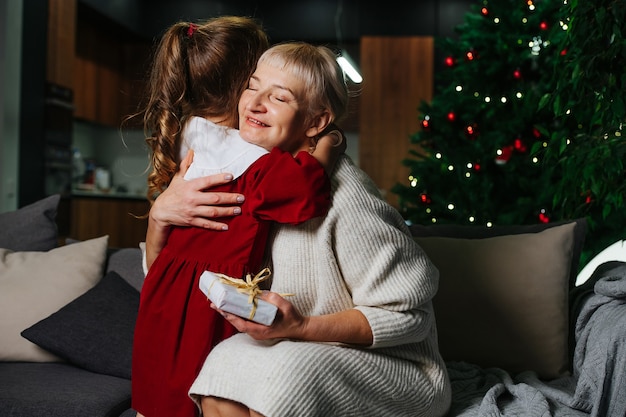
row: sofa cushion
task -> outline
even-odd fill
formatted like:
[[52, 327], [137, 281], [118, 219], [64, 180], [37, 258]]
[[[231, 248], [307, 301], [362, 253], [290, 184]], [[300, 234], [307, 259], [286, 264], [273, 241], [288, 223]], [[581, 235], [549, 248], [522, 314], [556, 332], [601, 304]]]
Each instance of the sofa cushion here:
[[0, 213], [0, 248], [9, 249], [15, 251], [46, 251], [55, 248], [58, 243], [58, 232], [55, 220], [60, 199], [60, 195], [57, 194], [43, 199], [14, 211], [4, 213]]
[[35, 416], [58, 417], [109, 417], [118, 416], [130, 407], [131, 399], [131, 382], [127, 379], [94, 373], [78, 368], [69, 364], [55, 363], [34, 363], [0, 362], [0, 417], [31, 417]]
[[139, 292], [129, 284], [115, 272], [108, 272], [97, 285], [53, 314], [23, 331], [22, 336], [41, 347], [82, 368], [95, 372], [130, 379], [131, 369], [131, 359], [134, 329], [139, 305]]
[[556, 378], [569, 370], [568, 333], [568, 285], [575, 243], [576, 222], [569, 222], [537, 232], [475, 239], [447, 237], [414, 237], [440, 271], [439, 290], [433, 301], [436, 315], [440, 350], [445, 361], [463, 361], [486, 367], [498, 367], [514, 373], [532, 369], [544, 378]]
[[72, 245], [59, 247], [46, 252], [16, 252], [6, 249], [0, 249], [0, 335], [0, 361], [60, 361], [58, 357], [44, 350], [21, 336], [21, 331], [53, 313], [94, 286], [102, 277], [108, 240], [108, 235]]
[[578, 274], [580, 259], [587, 232], [587, 222], [585, 218], [581, 218], [570, 221], [566, 220], [555, 222], [526, 225], [505, 225], [490, 227], [463, 225], [437, 224], [428, 226], [415, 224], [410, 226], [412, 235], [419, 237], [446, 237], [472, 239], [476, 239], [489, 238], [499, 236], [524, 234], [541, 232], [547, 229], [570, 223], [575, 223], [573, 249], [569, 280], [570, 289], [575, 286]]

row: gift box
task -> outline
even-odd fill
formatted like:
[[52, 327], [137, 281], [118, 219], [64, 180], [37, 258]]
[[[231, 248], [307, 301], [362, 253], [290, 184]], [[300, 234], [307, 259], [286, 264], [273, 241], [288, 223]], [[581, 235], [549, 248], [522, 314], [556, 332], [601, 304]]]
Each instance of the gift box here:
[[252, 321], [266, 325], [271, 325], [275, 317], [277, 310], [277, 306], [257, 298], [261, 291], [258, 287], [258, 283], [270, 276], [267, 268], [253, 278], [249, 274], [245, 280], [232, 278], [225, 275], [206, 271], [200, 276], [199, 286], [203, 293], [220, 309]]

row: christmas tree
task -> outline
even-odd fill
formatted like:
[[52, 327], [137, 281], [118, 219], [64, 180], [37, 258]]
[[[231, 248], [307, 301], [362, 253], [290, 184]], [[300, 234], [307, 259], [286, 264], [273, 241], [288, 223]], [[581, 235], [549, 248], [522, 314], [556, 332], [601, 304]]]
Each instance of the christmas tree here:
[[554, 115], [554, 122], [538, 127], [549, 139], [544, 146], [536, 148], [538, 156], [542, 159], [544, 167], [557, 166], [561, 177], [551, 188], [553, 192], [552, 212], [554, 217], [565, 218], [586, 217], [589, 227], [583, 261], [617, 240], [626, 239], [626, 211], [624, 206], [626, 190], [626, 174], [624, 170], [624, 159], [626, 155], [626, 141], [622, 131], [626, 116], [626, 29], [623, 24], [626, 14], [626, 0], [595, 0], [591, 2], [571, 0], [562, 9], [562, 18], [568, 21], [567, 35], [562, 42], [564, 57], [555, 70], [555, 89], [543, 97], [539, 107], [550, 109]]
[[[490, 0], [474, 5], [466, 15], [464, 23], [456, 28], [458, 38], [435, 39], [446, 57], [445, 68], [436, 74], [436, 93], [432, 101], [422, 103], [419, 110], [423, 128], [410, 138], [415, 148], [404, 162], [411, 170], [406, 184], [397, 184], [393, 190], [399, 197], [400, 210], [408, 221], [422, 224], [443, 223], [480, 225], [484, 226], [543, 223], [589, 216], [591, 236], [604, 221], [591, 201], [598, 201], [605, 190], [590, 193], [591, 184], [585, 184], [583, 194], [576, 181], [581, 178], [582, 161], [591, 146], [580, 128], [581, 118], [588, 117], [588, 112], [577, 111], [573, 117], [571, 100], [578, 100], [581, 108], [589, 99], [570, 92], [572, 76], [564, 71], [575, 71], [575, 60], [590, 59], [586, 53], [576, 51], [577, 41], [572, 35], [576, 5], [557, 0]], [[592, 162], [601, 171], [606, 152]], [[571, 138], [576, 137], [585, 144], [584, 149], [571, 145]], [[622, 238], [626, 237], [626, 212], [621, 222]]]

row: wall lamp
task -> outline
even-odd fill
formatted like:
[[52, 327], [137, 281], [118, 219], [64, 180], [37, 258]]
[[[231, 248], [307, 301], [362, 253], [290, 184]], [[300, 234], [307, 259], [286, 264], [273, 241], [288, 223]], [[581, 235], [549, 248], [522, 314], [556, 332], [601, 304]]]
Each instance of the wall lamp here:
[[342, 49], [337, 55], [336, 59], [338, 63], [343, 70], [346, 74], [353, 82], [359, 84], [364, 80], [357, 69], [357, 67], [346, 51]]

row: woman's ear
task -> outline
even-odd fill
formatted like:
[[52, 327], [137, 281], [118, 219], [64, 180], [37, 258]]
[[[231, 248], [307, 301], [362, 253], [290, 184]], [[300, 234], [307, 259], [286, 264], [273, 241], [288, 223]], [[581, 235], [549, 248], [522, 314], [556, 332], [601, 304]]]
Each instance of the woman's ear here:
[[310, 126], [306, 131], [307, 137], [312, 138], [316, 137], [326, 129], [330, 124], [332, 120], [331, 112], [325, 111], [318, 115], [311, 121]]

